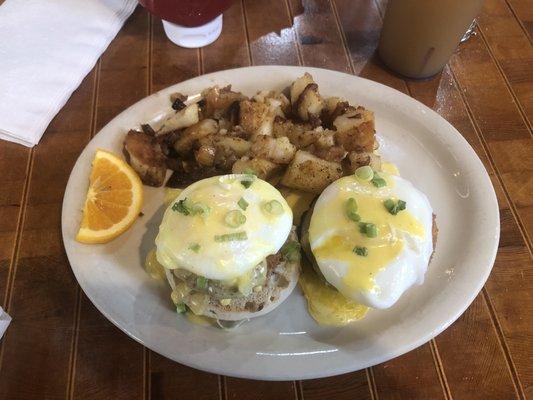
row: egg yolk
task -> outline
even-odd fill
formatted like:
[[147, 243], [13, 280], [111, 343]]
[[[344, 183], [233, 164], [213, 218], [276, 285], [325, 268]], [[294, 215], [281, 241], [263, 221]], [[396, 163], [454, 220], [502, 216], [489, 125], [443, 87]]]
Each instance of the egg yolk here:
[[[317, 237], [321, 233], [331, 231], [331, 227], [335, 225], [335, 232], [331, 234], [313, 250], [315, 257], [322, 260], [333, 260], [349, 266], [343, 280], [344, 284], [355, 290], [368, 291], [377, 290], [375, 283], [375, 276], [400, 254], [405, 245], [404, 233], [423, 238], [425, 234], [422, 224], [407, 210], [403, 210], [394, 215], [385, 207], [384, 201], [388, 199], [398, 202], [397, 198], [380, 195], [379, 189], [368, 182], [360, 182], [354, 177], [345, 177], [344, 180], [351, 180], [358, 185], [342, 185], [337, 195], [325, 205], [315, 210], [310, 228], [310, 238]], [[359, 222], [349, 219], [346, 214], [346, 204], [350, 198], [355, 199], [357, 206], [357, 214], [362, 218]], [[370, 237], [361, 231], [360, 223], [373, 223], [377, 229], [377, 237]], [[381, 175], [387, 182], [387, 188], [391, 188], [393, 182], [388, 174]], [[357, 254], [356, 247], [366, 248], [366, 255]]]

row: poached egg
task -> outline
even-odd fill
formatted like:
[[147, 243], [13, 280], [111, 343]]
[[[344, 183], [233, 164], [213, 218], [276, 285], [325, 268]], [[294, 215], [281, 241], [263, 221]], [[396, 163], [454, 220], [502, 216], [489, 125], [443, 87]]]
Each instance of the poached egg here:
[[433, 213], [430, 203], [426, 196], [405, 179], [385, 172], [380, 172], [381, 184], [376, 186], [373, 181], [360, 179], [355, 175], [343, 177], [329, 185], [317, 199], [309, 225], [309, 240], [312, 253], [321, 272], [327, 281], [347, 298], [365, 306], [381, 309], [391, 307], [409, 287], [415, 284], [422, 284], [433, 250], [433, 239], [432, 235]]
[[277, 253], [286, 241], [291, 230], [293, 218], [292, 211], [278, 190], [268, 183], [252, 175], [244, 174], [232, 174], [204, 179], [186, 188], [173, 200], [165, 211], [156, 241], [156, 259], [166, 269], [172, 270], [177, 268], [184, 269], [204, 278], [224, 281], [238, 278], [253, 269], [269, 255]]

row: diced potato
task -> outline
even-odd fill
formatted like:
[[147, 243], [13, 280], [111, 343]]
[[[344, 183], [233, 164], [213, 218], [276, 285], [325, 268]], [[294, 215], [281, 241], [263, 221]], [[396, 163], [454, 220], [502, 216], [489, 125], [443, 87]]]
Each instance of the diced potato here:
[[194, 103], [181, 110], [176, 112], [169, 117], [164, 121], [162, 125], [159, 129], [156, 134], [158, 136], [165, 134], [172, 131], [188, 127], [198, 123], [199, 119], [199, 107], [197, 103]]
[[173, 147], [179, 155], [184, 156], [188, 155], [192, 150], [194, 142], [202, 138], [215, 133], [218, 131], [218, 124], [216, 120], [210, 119], [205, 119], [189, 127], [183, 131], [175, 142]]
[[251, 154], [255, 157], [262, 158], [278, 164], [288, 164], [292, 159], [296, 151], [296, 147], [291, 143], [287, 137], [283, 137], [275, 138], [271, 136], [259, 135], [255, 139], [251, 147]]
[[282, 184], [292, 188], [314, 193], [321, 193], [324, 188], [334, 181], [338, 179], [342, 176], [343, 171], [340, 163], [323, 160], [306, 151], [298, 150], [295, 155], [292, 161], [289, 165], [281, 181]]
[[234, 173], [244, 173], [252, 171], [260, 178], [266, 180], [270, 179], [281, 172], [283, 168], [282, 166], [267, 160], [259, 158], [252, 158], [244, 157], [238, 160], [233, 164], [232, 171]]
[[309, 84], [315, 83], [312, 76], [306, 72], [303, 76], [295, 80], [292, 84], [290, 90], [291, 104], [295, 105], [300, 95]]
[[124, 151], [128, 162], [140, 177], [144, 184], [157, 187], [163, 185], [167, 169], [164, 155], [159, 144], [156, 139], [142, 132], [132, 130], [127, 133], [124, 143]]
[[223, 149], [226, 151], [233, 153], [239, 158], [247, 154], [251, 147], [251, 143], [243, 139], [238, 137], [228, 136], [218, 136], [216, 141], [216, 145], [217, 149]]
[[240, 102], [240, 112], [239, 125], [253, 137], [260, 135], [272, 135], [273, 125], [275, 115], [267, 104], [259, 102], [245, 100]]
[[300, 119], [304, 121], [308, 121], [314, 118], [319, 118], [322, 111], [324, 107], [324, 102], [320, 95], [318, 91], [318, 85], [315, 83], [311, 83], [305, 87], [295, 103], [293, 103], [293, 109], [300, 118]]
[[380, 156], [375, 154], [371, 152], [360, 153], [354, 152], [350, 152], [346, 159], [347, 161], [345, 165], [345, 172], [349, 174], [354, 173], [356, 169], [362, 166], [368, 165], [372, 167], [372, 169], [377, 171], [381, 170], [381, 160]]
[[337, 131], [335, 137], [337, 144], [342, 145], [347, 151], [366, 152], [372, 152], [374, 147], [375, 135], [375, 129], [374, 116], [372, 112], [361, 107], [356, 109], [352, 109], [334, 119], [333, 124]]
[[332, 146], [327, 148], [322, 148], [316, 147], [312, 153], [318, 157], [325, 160], [330, 161], [341, 163], [340, 162], [344, 159], [348, 153], [344, 149], [342, 146]]
[[296, 124], [291, 121], [280, 118], [275, 118], [273, 126], [273, 137], [288, 137], [291, 143], [295, 145], [298, 148], [306, 147], [314, 143], [317, 139], [316, 131], [315, 133], [309, 124]]
[[204, 111], [205, 117], [211, 118], [213, 117], [218, 118], [224, 114], [230, 107], [233, 103], [245, 99], [246, 97], [240, 93], [231, 90], [231, 85], [221, 88], [215, 86], [202, 91], [202, 96], [206, 103]]

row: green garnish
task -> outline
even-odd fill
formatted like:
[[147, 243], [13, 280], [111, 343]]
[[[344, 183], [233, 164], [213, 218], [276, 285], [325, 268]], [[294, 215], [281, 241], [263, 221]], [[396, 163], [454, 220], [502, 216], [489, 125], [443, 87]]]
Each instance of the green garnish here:
[[177, 303], [176, 305], [176, 309], [177, 313], [185, 313], [187, 310], [187, 308], [185, 304], [183, 303]]
[[357, 209], [358, 209], [356, 200], [353, 198], [349, 198], [346, 203], [346, 214], [349, 219], [356, 222], [360, 221], [360, 217], [357, 213]]
[[190, 215], [191, 213], [191, 206], [189, 203], [187, 198], [185, 198], [173, 204], [172, 209], [173, 210], [185, 215]]
[[243, 241], [248, 239], [245, 231], [242, 231], [238, 232], [228, 234], [218, 235], [217, 236], [216, 234], [214, 238], [216, 242], [220, 242], [239, 241]]
[[246, 189], [250, 187], [255, 179], [257, 175], [257, 173], [253, 170], [249, 168], [247, 170], [246, 168], [243, 172], [244, 175], [247, 175], [247, 179], [241, 180], [241, 183]]
[[281, 253], [284, 259], [290, 262], [294, 262], [299, 261], [300, 257], [300, 248], [301, 248], [300, 244], [296, 241], [290, 241], [286, 243], [285, 243], [281, 250]]
[[242, 196], [237, 203], [240, 208], [245, 211], [247, 208], [249, 204]]
[[248, 168], [244, 170], [243, 173], [244, 174], [248, 175], [252, 175], [257, 176], [257, 174], [253, 169], [249, 168]]
[[227, 213], [224, 219], [225, 224], [230, 227], [232, 228], [236, 228], [242, 225], [246, 222], [246, 217], [241, 211], [237, 210], [232, 210]]
[[199, 288], [204, 289], [207, 287], [208, 279], [204, 277], [200, 276], [198, 276], [196, 280], [196, 286]]
[[188, 248], [193, 251], [193, 252], [198, 253], [201, 247], [198, 243], [194, 243], [190, 244]]
[[373, 238], [377, 237], [378, 233], [378, 230], [375, 224], [371, 223], [368, 223], [362, 222], [359, 224], [360, 232], [364, 234], [368, 237]]
[[267, 213], [275, 215], [279, 215], [283, 213], [283, 207], [281, 203], [279, 201], [275, 200], [271, 200], [263, 204], [263, 208]]
[[190, 211], [192, 215], [196, 215], [207, 216], [210, 212], [211, 211], [210, 207], [200, 202], [195, 202], [192, 206]]
[[383, 203], [385, 207], [389, 212], [390, 214], [395, 215], [396, 215], [401, 211], [406, 209], [406, 202], [402, 200], [397, 200], [399, 201], [395, 202], [391, 199], [387, 199]]
[[366, 257], [368, 254], [368, 250], [366, 247], [356, 246], [355, 246], [353, 250], [354, 253], [360, 256]]
[[368, 181], [372, 180], [374, 176], [374, 172], [370, 166], [366, 165], [367, 166], [362, 166], [356, 169], [355, 172], [355, 176], [359, 179], [363, 181]]
[[383, 187], [387, 185], [386, 181], [375, 172], [374, 171], [374, 175], [372, 179], [371, 178], [371, 183], [376, 187], [378, 188]]

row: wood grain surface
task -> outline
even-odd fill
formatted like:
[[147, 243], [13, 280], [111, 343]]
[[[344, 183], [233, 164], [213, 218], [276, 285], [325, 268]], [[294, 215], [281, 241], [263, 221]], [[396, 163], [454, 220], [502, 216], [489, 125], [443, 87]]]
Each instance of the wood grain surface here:
[[[533, 8], [528, 0], [486, 0], [478, 22], [477, 34], [460, 46], [441, 74], [423, 81], [404, 80], [383, 66], [376, 53], [386, 0], [241, 0], [225, 11], [222, 37], [202, 50], [178, 48], [166, 38], [160, 20], [138, 7], [95, 66], [50, 125], [39, 145], [32, 149], [0, 141], [0, 259], [0, 302], [14, 319], [0, 345], [0, 399], [299, 399], [533, 399], [533, 240]], [[123, 109], [149, 94], [173, 84], [204, 73], [230, 68], [262, 64], [299, 65], [327, 68], [365, 77], [402, 91], [434, 109], [456, 127], [479, 155], [494, 184], [500, 206], [501, 238], [495, 266], [486, 286], [459, 320], [433, 340], [407, 354], [371, 368], [331, 378], [290, 382], [260, 382], [214, 375], [183, 366], [146, 349], [118, 330], [94, 308], [76, 283], [63, 248], [60, 229], [61, 204], [66, 182], [76, 157], [96, 132]]]

